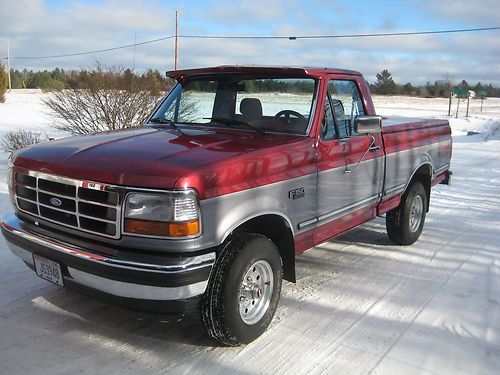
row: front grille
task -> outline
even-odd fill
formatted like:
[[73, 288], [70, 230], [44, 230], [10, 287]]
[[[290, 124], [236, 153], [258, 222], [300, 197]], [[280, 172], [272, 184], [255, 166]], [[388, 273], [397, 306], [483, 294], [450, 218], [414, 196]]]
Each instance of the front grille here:
[[14, 182], [15, 199], [19, 210], [34, 216], [69, 227], [83, 231], [107, 237], [116, 238], [120, 236], [121, 209], [119, 192], [111, 191], [107, 185], [86, 181], [78, 180], [35, 172], [24, 173], [16, 172]]

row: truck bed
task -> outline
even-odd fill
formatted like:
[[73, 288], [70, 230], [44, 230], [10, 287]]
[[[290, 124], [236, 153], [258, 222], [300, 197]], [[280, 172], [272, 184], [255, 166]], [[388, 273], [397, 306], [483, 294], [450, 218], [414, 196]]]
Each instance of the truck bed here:
[[[412, 173], [427, 163], [431, 168], [429, 172], [432, 184], [439, 182], [443, 175], [449, 168], [452, 148], [451, 131], [448, 120], [439, 119], [428, 119], [404, 117], [385, 117], [382, 122], [383, 126], [382, 131], [386, 160], [384, 198], [383, 208], [392, 208], [399, 203], [399, 195], [404, 192], [408, 183], [412, 177]], [[391, 200], [396, 195], [396, 199]]]

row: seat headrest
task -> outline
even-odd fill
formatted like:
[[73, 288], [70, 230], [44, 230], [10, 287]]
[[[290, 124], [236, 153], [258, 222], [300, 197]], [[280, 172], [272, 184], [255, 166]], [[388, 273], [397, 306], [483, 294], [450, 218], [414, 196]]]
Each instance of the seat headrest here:
[[240, 112], [244, 117], [248, 121], [256, 120], [262, 118], [262, 105], [259, 99], [255, 98], [243, 98], [240, 104]]

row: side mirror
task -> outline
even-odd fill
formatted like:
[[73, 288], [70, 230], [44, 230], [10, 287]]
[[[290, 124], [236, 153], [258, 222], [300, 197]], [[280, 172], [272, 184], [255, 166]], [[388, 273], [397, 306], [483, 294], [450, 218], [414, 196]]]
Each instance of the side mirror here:
[[377, 115], [364, 115], [360, 116], [357, 116], [354, 121], [354, 131], [359, 134], [363, 134], [365, 135], [369, 134], [380, 133], [382, 129], [382, 117]]

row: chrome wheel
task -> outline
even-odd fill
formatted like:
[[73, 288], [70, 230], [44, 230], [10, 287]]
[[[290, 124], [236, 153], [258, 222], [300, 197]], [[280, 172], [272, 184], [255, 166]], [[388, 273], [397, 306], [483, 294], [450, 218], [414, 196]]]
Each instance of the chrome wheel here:
[[241, 319], [248, 325], [252, 325], [258, 322], [264, 316], [268, 309], [270, 304], [274, 285], [274, 279], [272, 267], [266, 260], [259, 260], [250, 266], [243, 278], [239, 291], [239, 311]]
[[424, 208], [423, 201], [422, 197], [420, 195], [416, 195], [413, 200], [410, 210], [409, 223], [410, 231], [413, 233], [417, 232], [419, 228], [422, 221], [422, 216]]

